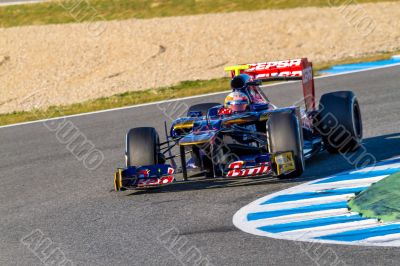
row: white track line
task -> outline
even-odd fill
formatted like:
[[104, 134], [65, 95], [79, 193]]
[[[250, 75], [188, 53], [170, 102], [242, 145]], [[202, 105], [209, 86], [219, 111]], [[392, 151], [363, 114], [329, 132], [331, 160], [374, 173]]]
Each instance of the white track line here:
[[[349, 172], [350, 174], [357, 173], [367, 173], [371, 171], [386, 170], [391, 169], [395, 169], [400, 168], [400, 163], [393, 163], [389, 165], [381, 165], [368, 167], [364, 169], [357, 170], [355, 171]], [[395, 157], [394, 159], [398, 158], [399, 157]]]
[[330, 225], [310, 228], [298, 230], [289, 231], [281, 233], [279, 233], [283, 236], [292, 238], [300, 236], [307, 239], [312, 239], [318, 237], [345, 232], [350, 230], [354, 230], [365, 229], [370, 227], [374, 227], [378, 225], [378, 221], [375, 219], [369, 219], [367, 220], [357, 221], [355, 222], [341, 223]]
[[[317, 184], [311, 184], [310, 187], [311, 191], [329, 190], [334, 189], [339, 187], [342, 188], [348, 188], [359, 187], [368, 186], [372, 183], [375, 183], [390, 175], [380, 175], [382, 176], [377, 176], [375, 177], [350, 180], [346, 180], [329, 183]], [[308, 191], [306, 187], [302, 190], [299, 189], [299, 192], [304, 191]]]
[[[301, 202], [295, 201], [289, 202], [284, 205], [280, 205], [280, 203], [268, 204], [263, 205], [257, 204], [248, 204], [250, 205], [244, 207], [247, 213], [251, 213], [275, 211], [288, 210], [303, 207], [307, 207], [314, 206], [326, 203], [327, 203], [324, 196], [320, 198], [315, 198], [319, 200], [316, 200], [312, 202]], [[346, 195], [332, 196], [331, 195], [328, 203], [336, 203], [346, 201], [349, 199], [349, 195], [355, 195], [353, 194], [348, 194]]]
[[[280, 203], [267, 204], [261, 205], [260, 203], [250, 204], [244, 207], [247, 213], [251, 213], [275, 211], [280, 211], [293, 209], [303, 207], [309, 207], [318, 205], [326, 203], [323, 199], [323, 197], [321, 198], [316, 198], [320, 200], [309, 203], [309, 202], [304, 203], [304, 202], [293, 201], [284, 205], [280, 205]], [[333, 196], [336, 198], [330, 198], [329, 204], [330, 203], [337, 203], [342, 202], [347, 200], [349, 198], [345, 195], [341, 195], [339, 196]]]
[[392, 234], [381, 236], [368, 238], [368, 239], [360, 241], [360, 242], [367, 243], [374, 243], [387, 244], [394, 245], [398, 246], [400, 241], [400, 234], [398, 233], [394, 234]]
[[[148, 103], [130, 106], [121, 107], [98, 111], [78, 114], [47, 119], [38, 120], [34, 121], [12, 124], [10, 125], [0, 126], [0, 129], [18, 126], [31, 124], [60, 119], [71, 118], [83, 116], [103, 113], [124, 110], [135, 108], [137, 108], [165, 103], [184, 100], [199, 98], [217, 95], [224, 94], [230, 92], [230, 91], [225, 91], [213, 93], [199, 95], [187, 97], [168, 100]], [[366, 69], [353, 71], [342, 73], [320, 76], [314, 79], [321, 79], [351, 74], [387, 68], [393, 67], [400, 66], [400, 63], [395, 64]], [[262, 87], [270, 87], [289, 83], [300, 82], [298, 81], [292, 81], [290, 82], [284, 82], [266, 85]]]
[[38, 3], [45, 2], [45, 0], [33, 0], [29, 1], [16, 1], [4, 2], [0, 2], [0, 6], [8, 6], [15, 5], [30, 4], [34, 4]]
[[287, 195], [308, 192], [312, 192], [321, 193], [328, 190], [346, 189], [364, 187], [368, 186], [372, 183], [374, 183], [390, 175], [382, 175], [380, 176], [376, 176], [369, 178], [363, 178], [355, 180], [346, 180], [334, 182], [317, 184], [311, 184], [310, 186], [298, 189], [297, 191], [294, 191], [290, 193], [287, 193]]
[[250, 221], [246, 221], [248, 225], [256, 228], [262, 226], [279, 224], [295, 222], [305, 221], [322, 218], [344, 215], [350, 214], [350, 211], [346, 208], [338, 208], [338, 209], [319, 211], [304, 213], [295, 214], [269, 218], [254, 220]]
[[[317, 205], [322, 204], [335, 202], [342, 201], [346, 201], [350, 199], [356, 195], [353, 193], [349, 193], [347, 194], [335, 195], [329, 196], [325, 196], [321, 195], [321, 197], [312, 198], [308, 199], [304, 199], [292, 201], [273, 203], [269, 203], [264, 206], [268, 206], [264, 210], [266, 211], [290, 209], [295, 208], [313, 205]], [[260, 211], [264, 205], [260, 205], [262, 206], [258, 206]]]

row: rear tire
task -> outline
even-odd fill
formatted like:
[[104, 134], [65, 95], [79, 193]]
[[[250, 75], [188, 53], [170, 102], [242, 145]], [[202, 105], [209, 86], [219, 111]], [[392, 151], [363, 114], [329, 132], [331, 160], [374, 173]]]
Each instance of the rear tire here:
[[293, 157], [296, 169], [295, 171], [288, 174], [283, 174], [277, 177], [282, 178], [293, 178], [301, 176], [304, 171], [305, 167], [303, 151], [303, 143], [301, 130], [299, 120], [295, 113], [273, 113], [269, 119], [267, 123], [267, 130], [269, 145], [269, 153], [275, 153], [291, 151], [293, 152]]
[[156, 165], [159, 161], [159, 136], [155, 129], [151, 127], [142, 127], [130, 129], [126, 137], [126, 167], [134, 166], [138, 167], [143, 166]]
[[328, 152], [333, 153], [354, 151], [358, 149], [362, 141], [363, 131], [361, 114], [359, 104], [356, 96], [350, 91], [339, 91], [322, 95], [319, 106], [319, 113], [317, 117], [317, 129], [321, 135]]

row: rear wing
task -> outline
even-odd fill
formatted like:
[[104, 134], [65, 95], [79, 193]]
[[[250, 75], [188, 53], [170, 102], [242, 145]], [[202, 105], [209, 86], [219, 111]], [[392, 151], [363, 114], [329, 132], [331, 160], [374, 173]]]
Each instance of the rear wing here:
[[316, 107], [315, 104], [315, 92], [313, 72], [312, 63], [307, 60], [307, 58], [303, 58], [299, 59], [280, 61], [239, 65], [227, 67], [224, 70], [231, 73], [232, 78], [241, 74], [248, 74], [253, 80], [270, 81], [280, 81], [301, 80], [302, 82], [306, 111], [314, 111]]

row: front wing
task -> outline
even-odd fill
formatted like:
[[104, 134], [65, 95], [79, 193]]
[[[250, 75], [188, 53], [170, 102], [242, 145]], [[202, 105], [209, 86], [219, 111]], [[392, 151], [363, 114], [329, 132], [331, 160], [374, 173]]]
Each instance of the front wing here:
[[[268, 175], [277, 176], [288, 174], [296, 170], [293, 158], [293, 152], [289, 151], [270, 155], [270, 154], [263, 155], [252, 158], [244, 158], [241, 160], [230, 163], [223, 172], [224, 177], [230, 178], [241, 177], [247, 177], [264, 176]], [[176, 180], [174, 175], [175, 169], [169, 165], [153, 165], [151, 166], [120, 168], [114, 173], [114, 185], [115, 191], [138, 189], [148, 189], [161, 187], [173, 184]]]
[[136, 168], [137, 167], [120, 168], [115, 172], [114, 177], [114, 187], [117, 192], [123, 189], [138, 189], [142, 188], [145, 189], [152, 188], [161, 187], [172, 184], [175, 180], [174, 174], [175, 170], [169, 165], [154, 165], [150, 166], [144, 166]]

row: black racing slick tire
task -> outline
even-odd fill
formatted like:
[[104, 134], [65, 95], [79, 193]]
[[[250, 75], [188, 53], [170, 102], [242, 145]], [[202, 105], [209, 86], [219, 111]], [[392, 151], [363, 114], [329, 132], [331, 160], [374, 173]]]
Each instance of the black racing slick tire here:
[[154, 128], [150, 127], [141, 127], [130, 129], [126, 137], [126, 167], [134, 166], [138, 167], [143, 166], [155, 165], [158, 164], [159, 158], [159, 136], [157, 132]]
[[304, 157], [303, 152], [303, 142], [301, 128], [300, 124], [299, 119], [296, 113], [281, 112], [283, 113], [273, 113], [268, 120], [267, 125], [267, 132], [269, 144], [269, 152], [273, 154], [284, 152], [292, 151], [296, 170], [288, 174], [282, 174], [277, 177], [282, 178], [293, 178], [301, 176], [304, 171], [305, 167]]
[[201, 112], [203, 116], [206, 116], [208, 112], [209, 109], [213, 107], [221, 105], [220, 103], [200, 103], [202, 104], [197, 104], [190, 107], [189, 108], [187, 114], [188, 118], [190, 115], [190, 113], [195, 111], [197, 112]]
[[356, 150], [359, 148], [362, 141], [363, 133], [362, 121], [359, 103], [354, 93], [350, 91], [339, 91], [330, 93], [322, 95], [320, 101], [317, 119], [317, 129], [321, 135], [326, 148], [330, 153], [347, 152], [351, 152]]

